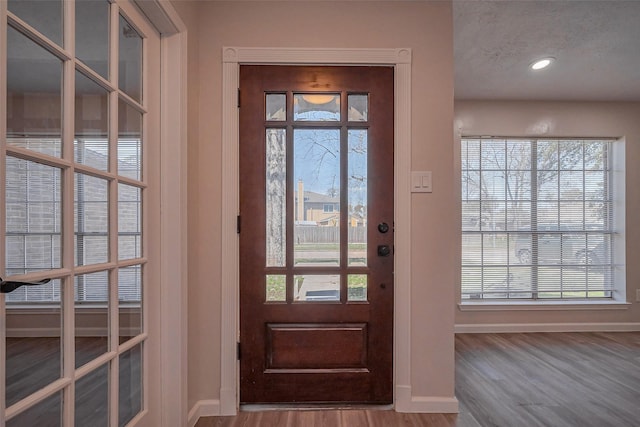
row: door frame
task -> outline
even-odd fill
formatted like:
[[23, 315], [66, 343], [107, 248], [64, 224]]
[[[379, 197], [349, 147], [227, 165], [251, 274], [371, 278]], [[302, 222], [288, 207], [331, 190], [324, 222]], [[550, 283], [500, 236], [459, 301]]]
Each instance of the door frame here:
[[154, 425], [167, 426], [183, 425], [188, 419], [187, 356], [187, 201], [187, 27], [171, 3], [163, 0], [132, 0], [144, 13], [160, 34], [161, 61], [160, 96], [161, 112], [160, 135], [159, 188], [160, 210], [159, 235], [156, 239], [160, 246], [159, 263], [159, 294], [150, 310], [159, 329], [155, 335], [155, 345], [151, 350], [159, 353], [155, 364], [149, 366], [149, 371], [158, 373], [155, 401]]
[[226, 248], [222, 253], [221, 290], [221, 316], [220, 415], [236, 415], [239, 405], [239, 363], [237, 359], [237, 344], [239, 336], [239, 239], [236, 228], [239, 211], [239, 119], [238, 104], [239, 70], [241, 64], [287, 65], [377, 65], [394, 67], [394, 247], [394, 367], [394, 406], [397, 411], [408, 412], [412, 408], [411, 383], [411, 225], [411, 194], [410, 190], [411, 152], [411, 67], [412, 53], [410, 48], [385, 49], [270, 48], [222, 47], [222, 69], [222, 224], [221, 247]]

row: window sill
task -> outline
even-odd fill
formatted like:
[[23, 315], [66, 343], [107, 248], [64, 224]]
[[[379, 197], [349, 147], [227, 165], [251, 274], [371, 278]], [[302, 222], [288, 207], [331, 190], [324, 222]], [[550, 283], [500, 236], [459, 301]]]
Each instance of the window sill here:
[[464, 301], [458, 304], [459, 311], [540, 311], [559, 310], [563, 311], [572, 310], [628, 310], [633, 303], [622, 301], [604, 301], [600, 300], [598, 301], [503, 301]]

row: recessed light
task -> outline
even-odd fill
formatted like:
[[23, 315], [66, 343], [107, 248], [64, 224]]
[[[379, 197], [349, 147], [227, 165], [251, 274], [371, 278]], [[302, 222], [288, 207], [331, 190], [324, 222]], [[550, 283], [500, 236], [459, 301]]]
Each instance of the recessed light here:
[[551, 57], [547, 57], [549, 58], [544, 58], [536, 61], [531, 64], [530, 68], [534, 70], [540, 70], [545, 68], [549, 66], [555, 59], [556, 58]]

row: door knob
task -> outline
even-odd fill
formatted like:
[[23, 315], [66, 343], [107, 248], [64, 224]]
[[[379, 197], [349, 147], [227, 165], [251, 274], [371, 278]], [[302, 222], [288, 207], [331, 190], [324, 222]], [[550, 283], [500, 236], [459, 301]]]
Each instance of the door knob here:
[[47, 278], [39, 281], [30, 282], [26, 281], [5, 281], [0, 278], [0, 293], [9, 293], [14, 291], [22, 286], [39, 286], [48, 283], [51, 279]]
[[377, 227], [379, 232], [383, 234], [388, 232], [389, 230], [389, 225], [385, 222], [379, 223]]
[[390, 256], [391, 252], [391, 247], [388, 245], [379, 245], [377, 248], [377, 250], [378, 256], [382, 257], [386, 257]]

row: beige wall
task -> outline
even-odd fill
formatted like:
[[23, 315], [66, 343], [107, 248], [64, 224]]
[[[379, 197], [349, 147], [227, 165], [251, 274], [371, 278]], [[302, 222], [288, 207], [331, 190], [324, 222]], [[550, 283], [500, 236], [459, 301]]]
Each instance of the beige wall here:
[[[626, 191], [626, 278], [627, 300], [633, 304], [618, 310], [567, 310], [545, 311], [504, 311], [482, 312], [456, 311], [456, 325], [540, 323], [615, 323], [640, 322], [640, 303], [635, 302], [636, 288], [640, 288], [640, 265], [636, 262], [640, 256], [640, 224], [637, 220], [640, 209], [640, 169], [636, 163], [640, 158], [640, 103], [509, 102], [459, 101], [455, 103], [455, 128], [462, 135], [485, 136], [594, 137], [613, 137], [624, 138], [626, 157], [625, 171]], [[456, 285], [458, 301], [460, 297], [460, 286]], [[459, 241], [459, 232], [456, 237]]]
[[220, 383], [220, 299], [221, 139], [222, 46], [261, 47], [407, 48], [413, 49], [412, 82], [412, 169], [433, 171], [434, 193], [414, 195], [412, 199], [412, 292], [411, 369], [412, 395], [451, 397], [454, 392], [454, 367], [453, 338], [456, 258], [455, 251], [456, 222], [451, 213], [455, 208], [453, 161], [453, 99], [452, 20], [450, 2], [385, 1], [366, 3], [361, 2], [207, 1], [193, 2], [175, 1], [174, 5], [188, 27], [189, 47], [189, 141], [188, 145], [189, 247], [189, 408], [200, 400], [219, 398]]

